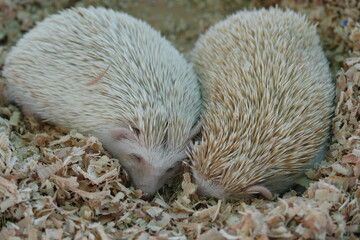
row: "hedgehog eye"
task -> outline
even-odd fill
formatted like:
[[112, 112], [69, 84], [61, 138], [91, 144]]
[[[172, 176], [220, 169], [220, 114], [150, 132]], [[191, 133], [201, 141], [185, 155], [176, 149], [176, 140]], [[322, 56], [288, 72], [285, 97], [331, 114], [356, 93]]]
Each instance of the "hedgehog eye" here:
[[139, 129], [135, 127], [131, 127], [133, 132], [134, 132], [137, 137], [139, 137], [140, 133], [140, 130]]
[[202, 122], [199, 121], [199, 122], [194, 125], [190, 131], [189, 135], [188, 140], [192, 140], [193, 139], [201, 133], [202, 127]]
[[167, 148], [168, 140], [168, 131], [166, 131], [164, 138], [162, 142], [163, 147], [166, 148]]
[[136, 154], [131, 154], [128, 156], [130, 156], [132, 160], [137, 162], [140, 163], [144, 161], [143, 157], [140, 156]]
[[175, 168], [176, 167], [172, 167], [168, 169], [167, 170], [166, 172], [168, 173], [174, 170]]

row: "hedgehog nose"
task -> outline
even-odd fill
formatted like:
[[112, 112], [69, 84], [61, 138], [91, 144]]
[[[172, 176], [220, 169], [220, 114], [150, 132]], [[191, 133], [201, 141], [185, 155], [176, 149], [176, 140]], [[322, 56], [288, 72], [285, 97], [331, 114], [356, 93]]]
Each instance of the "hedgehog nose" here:
[[151, 201], [153, 199], [154, 195], [147, 193], [143, 193], [142, 197], [140, 198], [143, 200], [147, 201]]

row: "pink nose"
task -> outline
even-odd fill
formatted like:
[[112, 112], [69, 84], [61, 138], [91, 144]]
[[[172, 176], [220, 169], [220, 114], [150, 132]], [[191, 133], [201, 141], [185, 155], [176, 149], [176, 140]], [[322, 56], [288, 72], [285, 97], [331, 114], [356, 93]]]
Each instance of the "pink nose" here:
[[143, 193], [142, 197], [140, 198], [146, 201], [151, 201], [152, 200], [154, 196], [151, 194], [147, 193]]

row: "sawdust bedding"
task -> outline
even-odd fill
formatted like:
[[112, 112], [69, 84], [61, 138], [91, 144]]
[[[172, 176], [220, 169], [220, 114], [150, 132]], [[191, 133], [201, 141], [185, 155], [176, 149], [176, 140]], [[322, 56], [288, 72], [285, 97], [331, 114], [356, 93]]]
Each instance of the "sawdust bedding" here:
[[[326, 54], [330, 61], [337, 87], [336, 108], [333, 123], [331, 144], [327, 160], [316, 169], [307, 173], [308, 179], [303, 179], [299, 184], [306, 187], [306, 191], [300, 192], [290, 191], [269, 201], [257, 199], [229, 202], [200, 198], [195, 194], [196, 187], [191, 181], [189, 172], [185, 165], [185, 173], [164, 187], [151, 203], [140, 199], [142, 193], [129, 185], [126, 175], [119, 163], [105, 152], [100, 142], [94, 136], [85, 136], [73, 130], [69, 132], [58, 127], [42, 123], [31, 117], [24, 117], [18, 108], [6, 102], [3, 79], [0, 80], [0, 155], [0, 239], [149, 239], [247, 239], [358, 239], [360, 232], [360, 127], [360, 4], [357, 0], [335, 1], [235, 1], [213, 1], [190, 1], [185, 4], [175, 0], [173, 4], [202, 13], [204, 8], [214, 12], [218, 9], [222, 13], [213, 18], [200, 15], [204, 20], [198, 29], [189, 28], [189, 32], [184, 34], [183, 29], [174, 22], [174, 31], [165, 31], [168, 39], [181, 39], [172, 41], [178, 48], [185, 49], [184, 42], [191, 46], [200, 32], [229, 13], [244, 6], [251, 7], [268, 6], [276, 3], [283, 7], [289, 7], [306, 14], [313, 20], [319, 23], [318, 28]], [[64, 1], [10, 1], [0, 2], [0, 43], [0, 66], [2, 66], [6, 53], [16, 40], [37, 21], [51, 13], [68, 6], [93, 4], [97, 1]], [[132, 11], [132, 1], [124, 1], [115, 8]], [[116, 4], [116, 1], [98, 1], [99, 5]], [[199, 21], [194, 17], [193, 22]]]

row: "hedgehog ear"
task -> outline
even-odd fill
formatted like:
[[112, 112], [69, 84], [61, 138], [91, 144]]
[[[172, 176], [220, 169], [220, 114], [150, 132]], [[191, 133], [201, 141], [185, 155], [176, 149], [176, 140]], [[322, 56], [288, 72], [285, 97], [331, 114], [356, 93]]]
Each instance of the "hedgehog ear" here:
[[192, 140], [194, 138], [200, 133], [202, 128], [202, 124], [200, 120], [190, 131], [189, 135], [188, 140]]
[[117, 141], [128, 140], [133, 141], [137, 140], [136, 131], [135, 133], [132, 131], [126, 128], [115, 128], [117, 129], [112, 129], [110, 132], [110, 134], [113, 140]]

